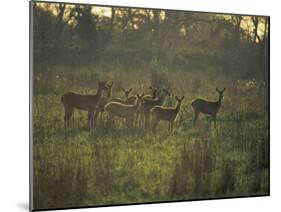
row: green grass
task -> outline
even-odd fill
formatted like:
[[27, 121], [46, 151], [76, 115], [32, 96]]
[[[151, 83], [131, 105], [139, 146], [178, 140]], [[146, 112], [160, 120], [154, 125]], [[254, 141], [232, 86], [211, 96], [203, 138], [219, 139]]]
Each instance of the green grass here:
[[[60, 101], [61, 95], [69, 89], [83, 93], [95, 93], [97, 79], [87, 78], [87, 70], [79, 70], [80, 74], [70, 73], [65, 77], [57, 77], [56, 69], [49, 79], [42, 75], [39, 81], [35, 76], [35, 93], [33, 105], [34, 133], [34, 205], [36, 209], [135, 203], [145, 202], [240, 196], [259, 195], [268, 195], [268, 167], [269, 163], [268, 152], [269, 139], [268, 134], [267, 89], [257, 86], [250, 89], [245, 88], [242, 81], [238, 86], [238, 92], [229, 89], [230, 80], [225, 77], [210, 77], [180, 72], [172, 72], [170, 77], [160, 73], [163, 80], [156, 80], [157, 74], [151, 74], [144, 73], [140, 75], [138, 70], [130, 73], [124, 73], [119, 70], [112, 72], [94, 72], [93, 76], [115, 80], [116, 84], [114, 92], [115, 96], [121, 96], [121, 91], [118, 89], [121, 85], [148, 92], [149, 80], [154, 81], [159, 85], [169, 83], [174, 95], [186, 95], [172, 134], [167, 132], [168, 125], [164, 123], [160, 124], [155, 135], [141, 128], [135, 129], [128, 129], [124, 127], [122, 121], [118, 121], [116, 128], [110, 129], [105, 128], [102, 123], [106, 121], [106, 114], [100, 119], [95, 130], [91, 133], [86, 130], [87, 120], [87, 113], [76, 110], [71, 127], [63, 130], [63, 107]], [[217, 130], [213, 128], [208, 117], [200, 116], [198, 126], [192, 127], [193, 112], [190, 103], [192, 99], [200, 95], [210, 99], [218, 99], [214, 89], [218, 84], [227, 88], [221, 110], [218, 115]], [[175, 100], [171, 97], [165, 102], [174, 106]], [[134, 84], [133, 79], [139, 79]]]

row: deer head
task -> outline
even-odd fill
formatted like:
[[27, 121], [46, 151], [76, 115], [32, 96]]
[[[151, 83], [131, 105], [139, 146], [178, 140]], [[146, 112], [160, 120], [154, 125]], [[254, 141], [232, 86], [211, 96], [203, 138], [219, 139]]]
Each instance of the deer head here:
[[180, 107], [182, 102], [184, 98], [184, 97], [183, 95], [180, 99], [178, 96], [175, 96], [175, 97], [177, 101], [177, 108], [179, 108]]
[[108, 90], [108, 86], [105, 81], [98, 81], [98, 83], [99, 89], [106, 90]]
[[156, 98], [158, 91], [158, 89], [152, 86], [149, 86], [150, 91], [151, 89], [152, 94], [152, 98]]
[[139, 105], [144, 102], [143, 98], [144, 94], [138, 95], [140, 94], [137, 94], [136, 105]]
[[131, 93], [133, 89], [131, 88], [127, 90], [123, 88], [120, 89], [124, 92], [126, 98], [128, 98], [129, 94]]
[[223, 98], [223, 94], [226, 88], [224, 88], [220, 91], [217, 87], [216, 90], [218, 92], [219, 96], [219, 100], [222, 100]]
[[171, 95], [168, 88], [162, 88], [161, 91], [163, 96], [171, 96]]
[[112, 94], [112, 88], [114, 84], [114, 83], [112, 80], [111, 83], [107, 84], [108, 90], [107, 98], [110, 98]]

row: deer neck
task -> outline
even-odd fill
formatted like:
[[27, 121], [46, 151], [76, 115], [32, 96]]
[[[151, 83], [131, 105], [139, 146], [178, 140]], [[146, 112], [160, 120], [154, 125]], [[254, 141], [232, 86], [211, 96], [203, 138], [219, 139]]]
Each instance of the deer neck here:
[[136, 99], [134, 106], [134, 108], [138, 108], [139, 104], [140, 104], [140, 100], [138, 99]]
[[175, 111], [178, 113], [180, 109], [181, 105], [181, 103], [177, 103], [176, 108], [175, 106]]
[[219, 97], [219, 100], [217, 102], [217, 106], [220, 107], [222, 102], [222, 98]]
[[158, 91], [153, 91], [152, 93], [152, 97], [153, 99], [156, 98], [156, 92]]
[[99, 99], [102, 95], [102, 89], [99, 87], [97, 91], [96, 95]]
[[111, 98], [112, 94], [112, 86], [109, 90], [107, 98]]
[[165, 95], [163, 95], [159, 97], [159, 103], [162, 105], [163, 104], [165, 99]]

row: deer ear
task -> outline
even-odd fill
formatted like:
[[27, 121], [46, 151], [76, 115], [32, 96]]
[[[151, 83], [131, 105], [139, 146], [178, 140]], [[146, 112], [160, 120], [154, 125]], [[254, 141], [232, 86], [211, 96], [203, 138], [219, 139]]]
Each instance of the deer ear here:
[[223, 92], [227, 89], [224, 87], [222, 91]]
[[185, 97], [186, 96], [182, 96], [181, 100], [183, 100]]
[[130, 93], [133, 89], [131, 88], [129, 89]]
[[176, 100], [179, 100], [178, 96], [175, 96]]
[[150, 87], [148, 88], [152, 90], [154, 88], [152, 86], [148, 86]]
[[220, 92], [218, 88], [216, 86], [216, 91], [219, 92]]

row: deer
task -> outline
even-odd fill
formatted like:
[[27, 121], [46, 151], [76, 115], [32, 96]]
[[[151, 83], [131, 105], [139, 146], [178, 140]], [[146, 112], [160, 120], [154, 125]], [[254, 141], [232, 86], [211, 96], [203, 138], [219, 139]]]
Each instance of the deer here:
[[220, 91], [217, 87], [216, 90], [217, 91], [219, 95], [219, 99], [216, 101], [209, 101], [204, 99], [198, 98], [193, 101], [192, 102], [191, 104], [193, 108], [194, 112], [194, 116], [193, 125], [195, 126], [196, 123], [200, 113], [202, 113], [206, 115], [210, 115], [212, 118], [214, 122], [214, 126], [216, 130], [216, 116], [219, 111], [220, 110], [223, 98], [223, 94], [225, 90], [225, 88], [221, 90]]
[[105, 111], [107, 111], [109, 116], [107, 124], [108, 127], [112, 122], [114, 125], [114, 121], [115, 117], [125, 118], [126, 120], [126, 124], [128, 128], [133, 127], [133, 123], [135, 119], [136, 112], [137, 112], [142, 101], [143, 95], [141, 95], [137, 94], [137, 98], [134, 104], [128, 105], [130, 104], [125, 104], [117, 102], [110, 102], [105, 105]]
[[95, 113], [94, 119], [94, 123], [97, 119], [97, 118], [99, 115], [99, 113], [101, 117], [102, 115], [102, 114], [105, 110], [104, 111], [105, 104], [106, 104], [111, 101], [117, 101], [120, 99], [117, 97], [112, 97], [112, 91], [114, 83], [113, 81], [109, 84], [107, 84], [108, 90], [107, 89], [107, 94], [102, 96], [97, 107], [97, 109]]
[[151, 123], [152, 129], [152, 130], [155, 134], [158, 123], [162, 120], [163, 121], [167, 121], [169, 122], [168, 131], [172, 131], [174, 126], [174, 123], [179, 112], [181, 107], [182, 102], [184, 98], [184, 96], [183, 95], [180, 99], [178, 96], [175, 96], [177, 103], [175, 107], [174, 107], [154, 106], [151, 110], [152, 124]]
[[152, 86], [149, 86], [149, 89], [151, 90], [151, 94], [152, 95], [148, 94], [143, 97], [143, 99], [155, 99], [157, 96], [159, 91], [158, 90], [158, 89]]
[[107, 90], [108, 88], [106, 84], [106, 82], [99, 81], [98, 83], [98, 87], [97, 91], [95, 95], [84, 95], [72, 92], [68, 92], [62, 95], [61, 100], [62, 103], [64, 107], [64, 128], [68, 127], [69, 125], [69, 121], [73, 113], [74, 109], [76, 109], [88, 111], [88, 127], [90, 130], [93, 126], [93, 116], [96, 110], [96, 108], [103, 94], [103, 92]]
[[[144, 99], [143, 103], [141, 105], [139, 110], [140, 122], [145, 121], [145, 127], [148, 128], [149, 123], [149, 119], [150, 111], [153, 107], [158, 105], [160, 106], [164, 103], [165, 97], [170, 96], [171, 96], [170, 92], [169, 92], [168, 88], [162, 88], [159, 92], [159, 96], [153, 99]], [[136, 117], [136, 123], [137, 121], [138, 117]]]
[[[137, 96], [133, 95], [129, 96], [130, 92], [132, 92], [133, 89], [131, 87], [129, 90], [125, 90], [123, 87], [122, 89], [125, 95], [126, 101], [125, 99], [125, 104], [134, 104], [135, 100], [136, 100]], [[152, 94], [151, 95], [149, 94], [143, 96], [144, 101], [146, 99], [152, 99], [156, 98], [157, 94], [157, 90], [158, 92], [157, 88], [155, 88], [151, 86], [149, 86], [149, 90], [150, 89]]]

